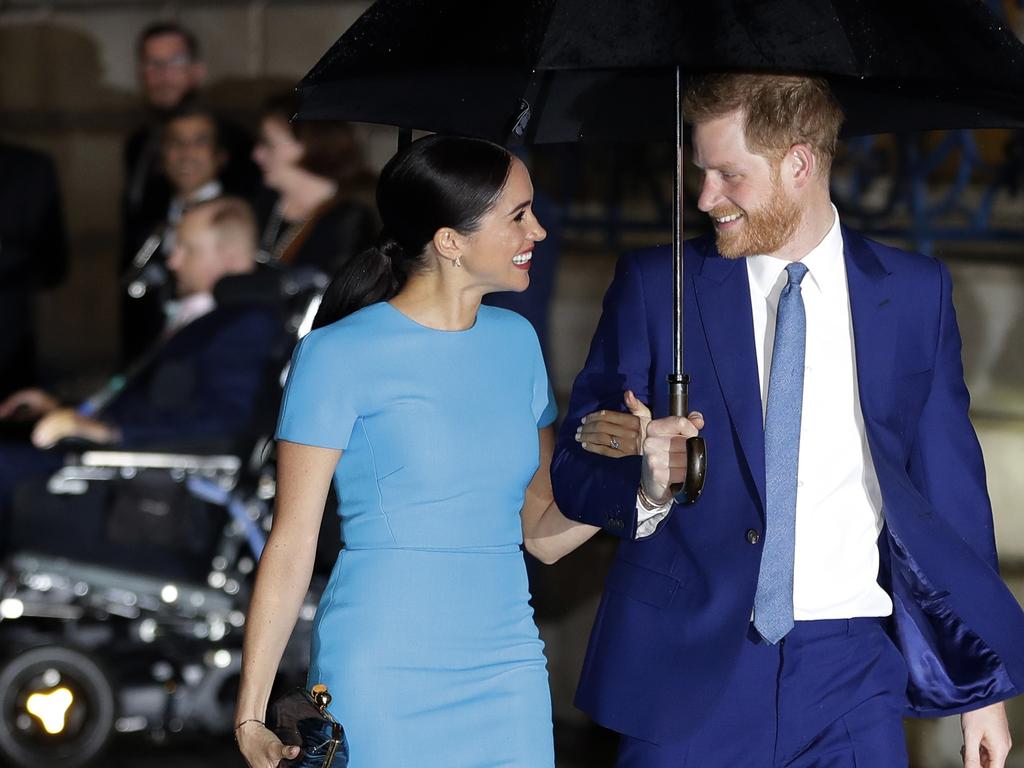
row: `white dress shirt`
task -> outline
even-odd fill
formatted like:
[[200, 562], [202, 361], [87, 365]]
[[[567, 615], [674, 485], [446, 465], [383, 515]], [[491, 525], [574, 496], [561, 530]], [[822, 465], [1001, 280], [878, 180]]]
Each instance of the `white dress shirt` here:
[[164, 339], [169, 337], [187, 325], [214, 310], [216, 306], [213, 294], [208, 292], [197, 292], [180, 299], [166, 302], [164, 306], [166, 318], [166, 324], [163, 333]]
[[[833, 225], [821, 242], [801, 260], [809, 270], [801, 285], [806, 315], [805, 367], [797, 491], [794, 578], [794, 620], [835, 619], [892, 614], [892, 600], [877, 582], [879, 562], [877, 540], [884, 522], [880, 490], [868, 448], [859, 397], [853, 335], [841, 231], [837, 214], [833, 208]], [[764, 255], [747, 258], [755, 348], [762, 395], [762, 417], [766, 406], [770, 367], [779, 297], [787, 281], [784, 268], [791, 262]], [[637, 539], [652, 534], [670, 506], [648, 512], [639, 501]]]

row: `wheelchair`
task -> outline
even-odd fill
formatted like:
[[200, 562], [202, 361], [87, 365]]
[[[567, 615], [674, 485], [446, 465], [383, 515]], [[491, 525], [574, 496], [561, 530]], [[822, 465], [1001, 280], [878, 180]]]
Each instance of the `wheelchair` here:
[[[276, 482], [272, 430], [291, 347], [311, 325], [326, 280], [318, 273], [265, 276], [241, 290], [279, 303], [291, 338], [272, 367], [251, 433], [228, 450], [123, 451], [91, 448], [70, 453], [63, 466], [45, 481], [20, 487], [13, 504], [25, 546], [18, 546], [0, 567], [0, 764], [21, 767], [53, 765], [75, 768], [92, 763], [116, 734], [141, 734], [157, 741], [185, 733], [230, 734], [241, 666], [242, 639], [254, 572], [272, 521]], [[326, 579], [322, 574], [337, 550], [338, 530], [322, 532], [322, 559], [281, 662], [278, 685], [282, 687], [304, 682], [313, 618]], [[324, 526], [337, 525], [337, 516], [327, 513]], [[51, 535], [59, 524], [62, 536]]]

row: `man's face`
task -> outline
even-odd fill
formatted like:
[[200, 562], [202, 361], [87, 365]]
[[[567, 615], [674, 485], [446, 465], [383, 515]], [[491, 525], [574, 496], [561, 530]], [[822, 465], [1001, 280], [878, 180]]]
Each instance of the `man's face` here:
[[203, 63], [192, 60], [185, 40], [179, 34], [169, 33], [149, 38], [144, 44], [141, 57], [138, 63], [139, 76], [147, 103], [158, 110], [167, 111], [176, 108], [189, 93], [200, 86], [205, 75]]
[[715, 230], [718, 251], [726, 258], [737, 258], [778, 252], [793, 236], [800, 222], [800, 209], [781, 177], [780, 161], [750, 152], [747, 147], [743, 127], [743, 114], [738, 111], [724, 117], [697, 124], [693, 129], [694, 161], [704, 174], [698, 208], [710, 216]]
[[212, 292], [214, 284], [226, 273], [227, 260], [223, 251], [220, 237], [210, 223], [209, 213], [203, 210], [197, 210], [184, 214], [176, 229], [175, 246], [167, 262], [168, 268], [175, 274], [178, 294], [180, 298], [197, 293]]
[[205, 115], [191, 115], [171, 120], [165, 127], [162, 146], [164, 170], [176, 193], [187, 197], [206, 184], [216, 179], [224, 159], [217, 145], [217, 131], [212, 119]]

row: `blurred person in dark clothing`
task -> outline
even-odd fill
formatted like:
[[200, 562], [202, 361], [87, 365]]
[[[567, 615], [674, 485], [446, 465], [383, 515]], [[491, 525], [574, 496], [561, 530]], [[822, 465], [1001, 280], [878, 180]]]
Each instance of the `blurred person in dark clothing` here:
[[261, 247], [274, 260], [289, 266], [314, 267], [326, 273], [334, 273], [348, 258], [372, 245], [379, 228], [373, 206], [374, 176], [366, 167], [356, 132], [350, 124], [342, 122], [310, 121], [288, 122], [299, 106], [293, 94], [285, 94], [269, 100], [262, 116], [259, 139], [252, 157], [263, 172], [263, 183], [272, 193], [262, 201], [263, 235]]
[[[164, 335], [142, 361], [77, 408], [64, 407], [56, 398], [39, 389], [22, 390], [0, 402], [0, 420], [25, 422], [31, 434], [31, 445], [15, 441], [0, 442], [0, 519], [9, 505], [14, 486], [25, 479], [54, 472], [64, 462], [60, 451], [43, 451], [68, 438], [134, 449], [223, 444], [245, 432], [285, 331], [276, 310], [242, 301], [218, 305], [214, 298], [214, 286], [225, 277], [253, 272], [257, 250], [255, 220], [248, 203], [238, 198], [220, 198], [202, 203], [184, 214], [178, 226], [178, 238], [167, 266], [176, 274], [180, 301]], [[0, 523], [0, 545], [9, 539]]]
[[[224, 190], [218, 174], [229, 158], [220, 140], [218, 121], [211, 111], [194, 102], [180, 107], [167, 121], [161, 143], [161, 164], [170, 185], [171, 195], [161, 215], [150, 223], [146, 238], [136, 249], [135, 263], [126, 265], [123, 275], [124, 282], [143, 283], [146, 289], [142, 296], [133, 293], [122, 300], [122, 352], [126, 360], [133, 360], [145, 351], [159, 335], [165, 324], [165, 303], [174, 294], [163, 264], [174, 248], [175, 228], [188, 207], [219, 196]], [[149, 271], [141, 274], [139, 257], [149, 266]]]
[[[147, 26], [139, 35], [136, 46], [138, 76], [148, 114], [145, 122], [127, 139], [124, 152], [125, 180], [123, 199], [123, 230], [125, 261], [131, 257], [148, 235], [153, 224], [163, 216], [173, 192], [161, 162], [162, 133], [167, 121], [179, 108], [195, 100], [208, 75], [197, 40], [191, 31], [174, 22], [162, 21]], [[249, 159], [252, 143], [250, 136], [237, 124], [221, 119], [219, 129], [230, 160], [223, 169], [222, 179], [228, 192], [251, 196], [258, 185], [258, 172]]]
[[34, 323], [34, 295], [38, 290], [55, 287], [65, 278], [68, 262], [68, 249], [57, 175], [52, 160], [41, 152], [0, 143], [0, 327], [4, 328], [0, 340], [0, 399], [18, 388], [37, 383], [36, 345]]

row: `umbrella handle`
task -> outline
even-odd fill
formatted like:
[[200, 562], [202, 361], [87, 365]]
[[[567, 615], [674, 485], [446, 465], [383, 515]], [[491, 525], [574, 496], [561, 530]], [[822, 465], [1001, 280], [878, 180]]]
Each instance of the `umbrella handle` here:
[[[707, 472], [707, 452], [705, 440], [700, 436], [688, 438], [686, 442], [687, 456], [686, 478], [682, 484], [674, 485], [671, 489], [677, 503], [684, 504], [694, 504], [699, 498], [703, 490]], [[689, 412], [688, 403], [689, 374], [671, 374], [669, 378], [669, 390], [670, 416], [687, 416]]]

